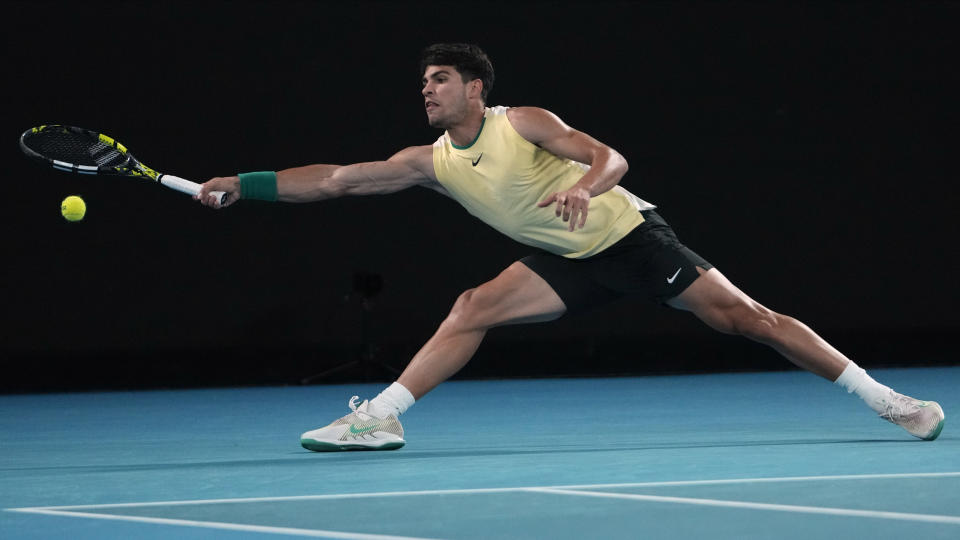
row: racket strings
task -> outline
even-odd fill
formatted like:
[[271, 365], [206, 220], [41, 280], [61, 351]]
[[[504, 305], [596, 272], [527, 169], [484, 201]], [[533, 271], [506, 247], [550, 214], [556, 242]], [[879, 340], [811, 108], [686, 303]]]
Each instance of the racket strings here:
[[91, 158], [96, 162], [98, 166], [105, 166], [116, 165], [122, 162], [124, 156], [115, 148], [98, 140], [97, 144], [90, 148], [88, 152]]
[[76, 165], [101, 167], [106, 166], [118, 166], [126, 162], [126, 156], [110, 145], [86, 135], [64, 130], [40, 132], [24, 141], [32, 150], [45, 157], [56, 160]]

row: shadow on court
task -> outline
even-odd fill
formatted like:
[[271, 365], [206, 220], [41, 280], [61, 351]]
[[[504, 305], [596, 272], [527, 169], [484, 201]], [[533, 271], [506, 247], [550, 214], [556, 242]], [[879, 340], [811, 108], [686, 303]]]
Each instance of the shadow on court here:
[[319, 463], [367, 462], [371, 463], [398, 462], [409, 460], [429, 459], [570, 454], [586, 454], [634, 452], [679, 449], [709, 449], [776, 446], [807, 446], [861, 444], [901, 444], [924, 443], [918, 440], [858, 439], [803, 439], [799, 440], [777, 440], [742, 442], [696, 442], [677, 444], [653, 444], [637, 446], [611, 447], [529, 448], [469, 448], [432, 451], [402, 450], [398, 452], [380, 452], [364, 451], [335, 453], [293, 452], [286, 458], [251, 460], [231, 460], [176, 463], [154, 463], [111, 465], [75, 465], [44, 467], [22, 467], [0, 468], [0, 471], [68, 472], [93, 474], [119, 472], [167, 471], [215, 468], [219, 469], [257, 467], [303, 467], [307, 458]]

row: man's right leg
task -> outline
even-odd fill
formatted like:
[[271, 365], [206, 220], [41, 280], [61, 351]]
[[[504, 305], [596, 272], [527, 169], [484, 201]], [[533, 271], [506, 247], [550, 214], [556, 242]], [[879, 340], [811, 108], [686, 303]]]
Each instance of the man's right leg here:
[[516, 262], [494, 279], [460, 295], [449, 314], [429, 341], [420, 349], [400, 376], [398, 380], [417, 400], [465, 366], [479, 346], [487, 331], [491, 328], [502, 325], [549, 321], [560, 317], [566, 310], [564, 303], [546, 281], [522, 263]]
[[433, 336], [414, 357], [396, 382], [370, 402], [355, 405], [356, 395], [350, 404], [353, 412], [325, 427], [304, 433], [301, 437], [301, 445], [313, 451], [326, 451], [360, 449], [395, 449], [404, 445], [403, 431], [397, 418], [411, 404], [460, 370], [472, 357], [489, 329], [497, 326], [554, 320], [566, 311], [565, 304], [547, 282], [523, 263], [517, 261], [492, 280], [465, 292], [457, 299], [450, 313]]

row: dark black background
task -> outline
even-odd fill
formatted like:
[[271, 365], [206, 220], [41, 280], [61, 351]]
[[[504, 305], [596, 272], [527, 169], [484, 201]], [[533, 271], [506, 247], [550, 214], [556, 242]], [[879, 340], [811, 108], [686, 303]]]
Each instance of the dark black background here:
[[[351, 293], [357, 272], [382, 276], [384, 286], [368, 315], [376, 358], [400, 367], [433, 332], [459, 292], [491, 278], [529, 250], [490, 230], [451, 201], [425, 189], [304, 205], [245, 202], [220, 212], [201, 207], [186, 196], [135, 179], [75, 177], [40, 167], [21, 156], [15, 140], [24, 129], [47, 122], [78, 125], [112, 134], [153, 168], [192, 179], [315, 163], [345, 163], [383, 159], [405, 146], [431, 143], [440, 134], [426, 125], [419, 88], [418, 52], [433, 41], [469, 41], [487, 50], [498, 72], [489, 104], [542, 106], [623, 153], [632, 166], [622, 185], [657, 205], [685, 241], [754, 298], [773, 309], [797, 316], [864, 366], [955, 363], [951, 345], [960, 323], [956, 308], [957, 38], [960, 4], [939, 2], [770, 4], [734, 2], [579, 3], [45, 2], [10, 3], [2, 20], [5, 163], [2, 360], [3, 390], [290, 383], [356, 357], [361, 348], [361, 304]], [[621, 302], [593, 315], [546, 324], [493, 330], [464, 376], [604, 374], [789, 368], [789, 364], [759, 345], [713, 333], [687, 314], [640, 302]], [[89, 206], [85, 221], [69, 224], [57, 213], [60, 199], [81, 194]], [[327, 381], [362, 377], [361, 371], [347, 371]], [[390, 378], [371, 369], [368, 378]]]

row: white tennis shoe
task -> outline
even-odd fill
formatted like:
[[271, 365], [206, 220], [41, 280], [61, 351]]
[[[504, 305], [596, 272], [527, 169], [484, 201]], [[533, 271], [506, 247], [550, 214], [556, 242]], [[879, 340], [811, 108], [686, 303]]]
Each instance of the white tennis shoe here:
[[405, 445], [402, 427], [396, 416], [390, 415], [385, 418], [378, 418], [369, 413], [369, 402], [365, 399], [359, 406], [355, 403], [360, 397], [354, 396], [348, 401], [352, 412], [325, 427], [303, 433], [300, 439], [301, 445], [306, 449], [317, 452], [355, 450], [391, 450], [400, 448]]
[[932, 401], [922, 401], [891, 391], [889, 398], [883, 401], [884, 408], [880, 413], [880, 417], [902, 427], [913, 436], [926, 440], [934, 440], [940, 435], [944, 423], [945, 415], [940, 405]]

